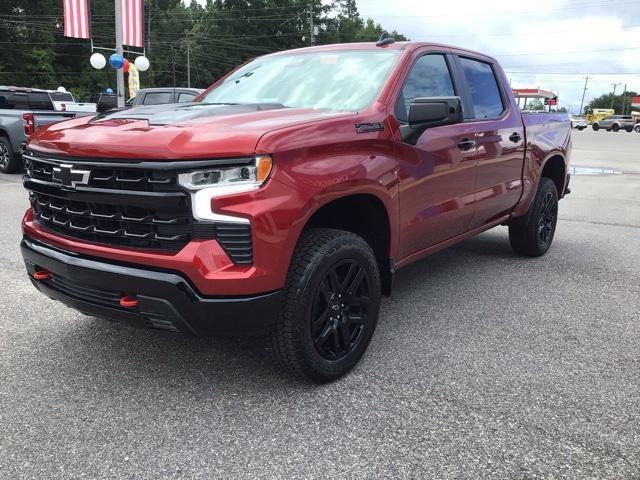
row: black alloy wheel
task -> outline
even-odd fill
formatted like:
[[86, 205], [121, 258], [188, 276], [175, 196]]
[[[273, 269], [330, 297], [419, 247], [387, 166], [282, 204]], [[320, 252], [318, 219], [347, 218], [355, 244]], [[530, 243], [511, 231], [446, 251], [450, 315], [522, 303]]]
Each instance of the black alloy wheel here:
[[558, 205], [557, 200], [554, 199], [552, 192], [548, 191], [543, 196], [538, 225], [538, 239], [543, 249], [548, 249], [552, 239], [557, 220]]
[[558, 216], [558, 195], [556, 185], [550, 178], [541, 177], [536, 195], [530, 207], [528, 214], [522, 217], [514, 219], [509, 225], [509, 238], [512, 249], [517, 253], [521, 255], [534, 257], [543, 255], [548, 251], [554, 238]]
[[284, 291], [284, 299], [281, 314], [271, 333], [272, 350], [279, 363], [292, 374], [319, 383], [326, 383], [341, 377], [351, 370], [363, 356], [374, 333], [379, 313], [381, 297], [381, 286], [378, 261], [370, 245], [361, 237], [351, 232], [326, 228], [312, 228], [302, 232], [290, 264]]
[[337, 360], [345, 356], [355, 349], [363, 338], [368, 325], [368, 314], [370, 306], [369, 285], [363, 268], [355, 260], [342, 260], [330, 269], [318, 287], [314, 304], [312, 316], [312, 335], [315, 347], [320, 355], [329, 360]]

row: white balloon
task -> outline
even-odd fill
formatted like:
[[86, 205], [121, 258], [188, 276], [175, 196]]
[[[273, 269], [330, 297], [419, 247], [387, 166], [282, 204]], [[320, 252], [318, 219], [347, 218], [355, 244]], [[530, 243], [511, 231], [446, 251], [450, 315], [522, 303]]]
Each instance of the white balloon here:
[[149, 70], [148, 69], [150, 65], [148, 58], [144, 56], [140, 56], [135, 59], [134, 64], [139, 71], [143, 72], [147, 70]]
[[101, 69], [105, 67], [106, 65], [106, 58], [100, 53], [95, 53], [91, 55], [90, 59], [90, 63], [93, 68], [97, 69]]
[[68, 92], [67, 91], [65, 87], [61, 86], [60, 86], [57, 88], [57, 92], [64, 93]]

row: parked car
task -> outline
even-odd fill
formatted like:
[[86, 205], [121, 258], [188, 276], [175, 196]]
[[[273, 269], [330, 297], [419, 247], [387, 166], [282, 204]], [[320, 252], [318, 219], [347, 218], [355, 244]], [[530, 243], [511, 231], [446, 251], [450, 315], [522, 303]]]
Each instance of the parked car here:
[[203, 89], [189, 88], [176, 88], [168, 87], [166, 88], [153, 88], [141, 89], [136, 95], [127, 102], [127, 106], [131, 107], [145, 105], [152, 105], [176, 103], [191, 102], [195, 99], [195, 97], [204, 91]]
[[608, 131], [612, 131], [617, 132], [622, 129], [627, 130], [625, 131], [630, 132], [634, 129], [633, 120], [632, 116], [615, 115], [611, 115], [593, 123], [592, 128], [596, 131], [600, 129], [604, 129]]
[[103, 113], [107, 111], [112, 109], [117, 108], [117, 96], [112, 93], [106, 93], [102, 92], [91, 94], [88, 98], [88, 102], [96, 104], [96, 111], [99, 113]]
[[97, 109], [97, 105], [94, 103], [78, 103], [70, 92], [53, 91], [51, 90], [48, 92], [55, 111], [68, 111], [77, 112], [96, 113]]
[[0, 173], [10, 173], [18, 171], [22, 168], [21, 150], [25, 143], [28, 136], [36, 129], [42, 126], [47, 125], [76, 117], [86, 113], [74, 112], [56, 112], [49, 92], [45, 90], [17, 87], [0, 86]]
[[551, 247], [558, 217], [558, 201], [568, 192], [571, 125], [567, 114], [521, 114], [502, 69], [494, 58], [464, 49], [436, 44], [386, 41], [377, 43], [327, 45], [271, 54], [254, 59], [215, 83], [195, 103], [146, 106], [115, 112], [100, 118], [74, 121], [36, 132], [28, 144], [28, 172], [24, 181], [32, 205], [23, 218], [22, 253], [32, 284], [44, 294], [84, 313], [154, 329], [200, 335], [222, 333], [269, 333], [275, 355], [293, 373], [318, 382], [332, 381], [348, 372], [363, 356], [377, 324], [382, 294], [391, 293], [393, 274], [400, 268], [497, 225], [508, 225], [511, 248], [521, 256], [540, 257]]
[[575, 128], [581, 131], [585, 129], [588, 125], [584, 117], [580, 116], [572, 116], [570, 117], [572, 128]]

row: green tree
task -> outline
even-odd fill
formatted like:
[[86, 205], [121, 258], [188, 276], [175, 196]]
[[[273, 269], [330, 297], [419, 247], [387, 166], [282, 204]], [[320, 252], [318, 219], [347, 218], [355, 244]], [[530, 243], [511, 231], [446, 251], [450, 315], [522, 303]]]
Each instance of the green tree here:
[[[321, 0], [208, 0], [204, 6], [193, 0], [187, 5], [181, 0], [145, 0], [146, 53], [152, 68], [140, 74], [141, 86], [186, 86], [189, 57], [192, 86], [205, 87], [236, 66], [254, 57], [279, 50], [310, 46], [310, 12], [317, 30], [315, 44], [369, 41], [377, 41], [384, 28], [370, 19], [364, 20], [359, 14], [355, 0], [335, 0], [332, 4]], [[72, 91], [77, 98], [108, 88], [116, 89], [116, 74], [110, 67], [97, 71], [89, 65], [90, 41], [62, 37], [62, 3], [58, 0], [0, 0], [9, 6], [0, 8], [0, 84], [54, 89], [61, 85]], [[114, 0], [91, 0], [92, 17], [91, 26], [94, 46], [108, 49], [114, 47]], [[403, 35], [393, 31], [396, 40], [405, 40]], [[108, 58], [110, 51], [99, 50]], [[136, 54], [125, 54], [132, 61]]]
[[639, 95], [634, 91], [628, 91], [621, 94], [616, 94], [614, 97], [612, 93], [604, 94], [592, 100], [585, 108], [585, 114], [589, 109], [596, 108], [601, 108], [606, 109], [613, 108], [616, 114], [623, 114], [623, 104], [624, 106], [624, 112], [628, 114], [631, 111], [630, 106], [630, 101], [631, 97]]

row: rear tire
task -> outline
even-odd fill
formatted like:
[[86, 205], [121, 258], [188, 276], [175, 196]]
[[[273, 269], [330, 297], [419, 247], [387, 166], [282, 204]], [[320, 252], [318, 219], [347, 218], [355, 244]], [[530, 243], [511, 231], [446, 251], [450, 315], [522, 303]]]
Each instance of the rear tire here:
[[585, 127], [577, 127], [578, 130], [581, 131], [585, 129]]
[[0, 172], [5, 173], [13, 173], [18, 172], [21, 166], [20, 163], [20, 158], [13, 152], [13, 148], [8, 138], [0, 135]]
[[509, 238], [512, 249], [518, 254], [526, 256], [535, 257], [545, 254], [550, 247], [554, 237], [557, 222], [558, 208], [558, 196], [554, 182], [550, 178], [542, 177], [535, 197], [530, 207], [530, 214], [528, 224], [522, 225], [515, 223], [509, 226]]
[[376, 258], [370, 247], [361, 237], [347, 231], [320, 228], [303, 231], [294, 253], [287, 277], [284, 302], [280, 316], [271, 334], [272, 349], [279, 363], [292, 374], [319, 383], [330, 382], [344, 375], [353, 368], [364, 354], [376, 327], [380, 305], [381, 290], [380, 277]]
[[631, 133], [633, 131], [633, 127], [625, 127], [625, 130], [629, 133]]
[[640, 133], [640, 123], [638, 126], [637, 124], [634, 128], [634, 129], [636, 133]]
[[596, 123], [595, 122], [592, 126], [592, 128], [594, 131], [598, 131], [599, 129], [599, 125]]

